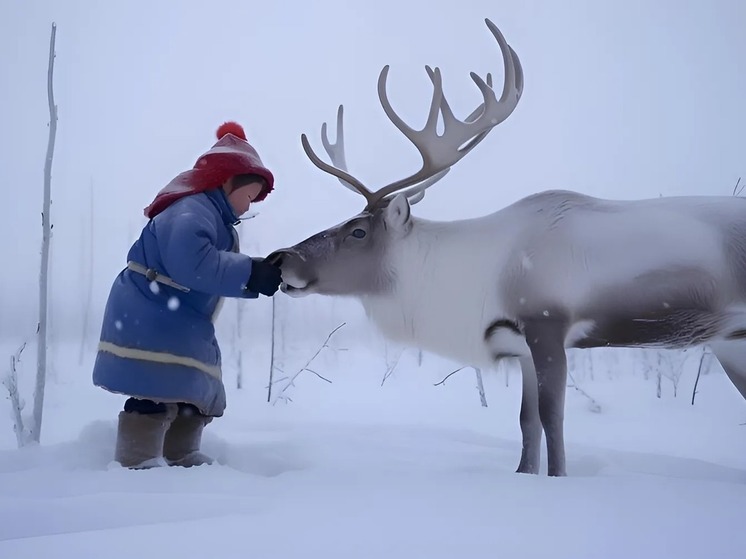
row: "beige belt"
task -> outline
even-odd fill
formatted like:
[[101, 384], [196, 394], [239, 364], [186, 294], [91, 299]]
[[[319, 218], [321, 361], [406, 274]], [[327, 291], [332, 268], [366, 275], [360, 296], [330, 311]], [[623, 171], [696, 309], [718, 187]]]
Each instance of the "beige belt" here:
[[127, 268], [137, 273], [144, 275], [148, 281], [152, 282], [154, 281], [181, 291], [185, 293], [190, 291], [190, 289], [175, 282], [170, 278], [164, 275], [160, 274], [154, 269], [146, 267], [134, 261], [129, 261], [127, 264]]

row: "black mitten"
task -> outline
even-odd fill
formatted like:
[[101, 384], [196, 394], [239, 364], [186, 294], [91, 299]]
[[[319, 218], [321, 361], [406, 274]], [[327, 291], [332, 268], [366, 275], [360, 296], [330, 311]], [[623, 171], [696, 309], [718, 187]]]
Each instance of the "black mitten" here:
[[281, 271], [279, 267], [269, 263], [265, 259], [259, 258], [252, 258], [252, 270], [246, 287], [250, 291], [262, 294], [268, 296], [274, 295], [282, 282]]

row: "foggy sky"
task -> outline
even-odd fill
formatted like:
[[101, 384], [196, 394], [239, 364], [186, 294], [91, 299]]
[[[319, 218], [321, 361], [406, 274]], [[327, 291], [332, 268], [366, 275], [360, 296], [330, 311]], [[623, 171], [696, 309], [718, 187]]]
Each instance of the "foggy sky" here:
[[390, 63], [389, 94], [395, 109], [416, 128], [424, 124], [432, 90], [423, 65], [439, 66], [443, 70], [444, 90], [457, 116], [464, 118], [482, 99], [468, 72], [493, 72], [499, 90], [502, 68], [499, 50], [483, 21], [486, 16], [496, 23], [521, 59], [525, 75], [525, 91], [518, 108], [415, 207], [418, 216], [448, 220], [479, 216], [541, 189], [575, 189], [591, 195], [621, 199], [689, 194], [730, 194], [738, 176], [746, 176], [746, 3], [739, 1], [452, 1], [302, 2], [122, 2], [6, 0], [0, 8], [0, 180], [5, 206], [0, 225], [0, 337], [33, 332], [37, 317], [43, 174], [48, 128], [46, 73], [51, 21], [58, 25], [54, 88], [59, 116], [53, 171], [53, 307], [59, 329], [77, 319], [85, 295], [90, 229], [94, 231], [94, 312], [100, 313], [111, 281], [125, 263], [126, 251], [144, 223], [142, 209], [169, 179], [190, 166], [215, 140], [214, 131], [223, 120], [238, 120], [276, 179], [276, 191], [256, 208], [260, 216], [242, 225], [246, 252], [263, 255], [340, 221], [362, 209], [363, 200], [314, 167], [302, 152], [299, 137], [305, 131], [320, 154], [319, 132], [322, 121], [333, 122], [338, 104], [345, 104], [348, 165], [352, 173], [374, 188], [416, 171], [420, 162], [416, 151], [387, 120], [377, 100], [376, 83], [381, 66]]

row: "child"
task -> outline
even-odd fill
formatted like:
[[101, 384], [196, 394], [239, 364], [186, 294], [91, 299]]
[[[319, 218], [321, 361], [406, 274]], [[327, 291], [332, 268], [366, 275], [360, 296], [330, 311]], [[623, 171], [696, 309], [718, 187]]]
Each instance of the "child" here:
[[223, 297], [250, 298], [275, 295], [282, 280], [279, 268], [269, 263], [240, 253], [234, 227], [253, 202], [260, 202], [273, 190], [274, 178], [248, 141], [240, 124], [228, 121], [217, 129], [218, 142], [197, 160], [194, 167], [173, 179], [144, 211], [149, 221], [128, 253], [127, 266], [115, 279], [105, 309], [99, 347], [93, 371], [93, 384], [109, 391], [129, 396], [119, 417], [115, 459], [124, 467], [140, 469], [164, 464], [190, 466], [212, 463], [212, 459], [199, 452], [203, 427], [224, 413], [226, 402], [221, 370], [221, 354], [213, 325]]

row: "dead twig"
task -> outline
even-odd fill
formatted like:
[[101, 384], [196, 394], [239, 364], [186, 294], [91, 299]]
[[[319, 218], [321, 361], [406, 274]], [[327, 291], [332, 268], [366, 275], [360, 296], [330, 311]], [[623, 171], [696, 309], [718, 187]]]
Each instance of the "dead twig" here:
[[[487, 407], [486, 397], [480, 368], [471, 366], [470, 368], [474, 369], [476, 375], [477, 383], [476, 387], [479, 393], [480, 398], [480, 402], [483, 407]], [[446, 380], [453, 375], [467, 367], [463, 366], [455, 370], [450, 373], [439, 382], [434, 384], [434, 386], [444, 385]]]
[[733, 196], [739, 196], [743, 191], [745, 187], [746, 189], [746, 184], [743, 185], [739, 187], [741, 181], [741, 177], [739, 177], [734, 187], [733, 192]]
[[573, 383], [568, 385], [569, 387], [573, 388], [589, 400], [589, 410], [594, 413], [600, 413], [602, 410], [601, 406], [595, 399], [582, 389], [578, 386], [571, 372], [568, 370], [568, 375]]
[[444, 385], [445, 381], [450, 377], [456, 373], [460, 371], [466, 367], [461, 367], [457, 369], [448, 374], [448, 375], [439, 382], [434, 384], [434, 386]]
[[322, 380], [326, 382], [331, 384], [333, 382], [332, 381], [319, 374], [319, 373], [309, 368], [302, 369], [315, 375]]
[[398, 351], [396, 357], [396, 358], [392, 364], [387, 363], [387, 369], [382, 379], [381, 386], [382, 387], [386, 381], [393, 373], [396, 368], [397, 367], [403, 353], [403, 351]]
[[273, 406], [279, 399], [288, 402], [292, 402], [292, 399], [288, 397], [286, 393], [288, 389], [295, 386], [295, 380], [304, 372], [310, 372], [328, 383], [332, 383], [332, 381], [324, 377], [317, 372], [310, 368], [311, 363], [315, 360], [324, 349], [330, 347], [329, 342], [335, 333], [347, 323], [343, 322], [329, 333], [324, 342], [307, 362], [291, 377], [286, 376], [273, 382], [280, 382], [283, 380], [288, 380], [278, 394], [274, 397]]

